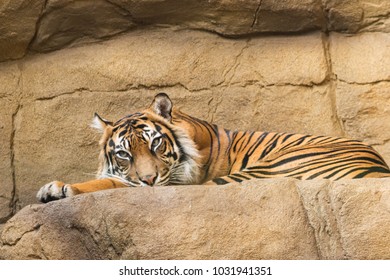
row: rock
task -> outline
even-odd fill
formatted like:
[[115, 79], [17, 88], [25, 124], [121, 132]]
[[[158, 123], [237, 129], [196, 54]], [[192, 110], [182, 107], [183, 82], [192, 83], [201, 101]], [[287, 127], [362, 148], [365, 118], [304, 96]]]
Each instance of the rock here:
[[[377, 0], [368, 0], [370, 1], [363, 0], [359, 1], [361, 11], [363, 9], [362, 18], [362, 22], [360, 26], [360, 32], [381, 32], [390, 33], [390, 16], [389, 18], [390, 3], [389, 1]], [[354, 3], [348, 1], [352, 7]]]
[[[316, 86], [312, 87], [285, 85], [281, 86], [259, 87], [258, 85], [250, 85], [243, 88], [238, 86], [234, 86], [224, 89], [214, 89], [212, 99], [207, 95], [199, 97], [199, 101], [191, 106], [191, 94], [182, 101], [179, 98], [178, 104], [183, 104], [183, 110], [189, 112], [193, 115], [200, 115], [205, 119], [210, 120], [226, 128], [233, 129], [265, 131], [282, 131], [294, 133], [300, 133], [324, 135], [324, 134], [341, 135], [337, 120], [334, 119], [332, 105], [330, 101], [330, 94], [326, 86]], [[202, 108], [194, 109], [202, 104], [203, 100], [209, 100], [209, 114], [202, 116]], [[321, 119], [321, 125], [318, 124], [318, 119]], [[290, 116], [287, 122], [285, 116]], [[279, 102], [274, 102], [276, 97]], [[290, 101], [294, 99], [294, 104]], [[309, 106], [310, 110], [306, 110]]]
[[289, 32], [316, 29], [321, 27], [321, 7], [319, 2], [315, 0], [295, 1], [288, 1], [278, 2], [266, 0], [239, 1], [225, 0], [202, 2], [190, 0], [178, 2], [170, 0], [166, 1], [122, 1], [116, 0], [115, 2], [123, 7], [130, 12], [136, 21], [151, 24], [179, 24], [193, 28], [214, 31], [228, 36], [242, 35], [259, 32], [272, 32], [285, 31]]
[[123, 0], [99, 1], [87, 0], [80, 1], [58, 0], [32, 0], [3, 1], [0, 7], [0, 61], [23, 57], [28, 51], [39, 52], [46, 52], [77, 45], [105, 40], [114, 36], [137, 28], [142, 29], [146, 26], [167, 26], [183, 29], [205, 30], [225, 36], [232, 37], [252, 35], [260, 33], [300, 33], [314, 30], [335, 31], [348, 33], [367, 32], [390, 32], [390, 21], [388, 13], [390, 2], [381, 0], [359, 0], [347, 1], [325, 0], [299, 0], [280, 1], [262, 0], [240, 1], [226, 0], [206, 1], [187, 0], [183, 1], [163, 0], [143, 1]]
[[390, 4], [388, 1], [378, 0], [354, 0], [348, 1], [330, 0], [320, 1], [322, 4], [322, 9], [325, 19], [324, 18], [326, 29], [329, 31], [335, 31], [337, 32], [353, 34], [361, 32], [384, 32], [388, 33], [390, 31], [389, 16], [388, 12], [390, 8]]
[[346, 136], [352, 138], [363, 140], [376, 148], [389, 164], [390, 146], [389, 142], [390, 138], [389, 126], [390, 114], [387, 105], [390, 101], [388, 94], [389, 83], [390, 79], [390, 56], [388, 51], [390, 44], [390, 36], [386, 33], [377, 33], [365, 33], [353, 36], [344, 35], [335, 33], [330, 36], [330, 52], [332, 63], [332, 68], [338, 80], [335, 85], [337, 114]]
[[298, 32], [324, 29], [324, 21], [325, 23], [324, 14], [322, 8], [321, 1], [316, 0], [292, 1], [281, 1], [263, 0], [260, 1], [255, 14], [255, 17], [252, 23], [252, 32]]
[[20, 72], [16, 64], [12, 63], [4, 63], [0, 65], [0, 117], [0, 199], [0, 223], [5, 222], [16, 209], [15, 200], [15, 193], [13, 175], [14, 177], [14, 166], [13, 162], [14, 154], [14, 144], [15, 128], [14, 123], [19, 107], [18, 100], [21, 88], [20, 87], [20, 83], [21, 77]]
[[362, 24], [362, 20], [364, 16], [364, 10], [359, 0], [345, 1], [329, 0], [324, 1], [324, 9], [326, 14], [327, 20], [327, 29], [333, 31], [340, 31], [348, 33], [356, 33], [360, 29]]
[[337, 113], [342, 123], [343, 129], [350, 138], [360, 139], [375, 147], [386, 160], [389, 164], [390, 152], [390, 144], [389, 146], [390, 134], [389, 126], [390, 114], [389, 108], [390, 100], [389, 90], [390, 82], [382, 82], [362, 85], [356, 84], [349, 84], [342, 82], [338, 82], [336, 90], [337, 94]]
[[339, 80], [349, 83], [356, 83], [360, 84], [371, 83], [390, 80], [390, 54], [389, 50], [390, 42], [390, 34], [386, 33], [365, 33], [352, 36], [336, 33], [332, 33], [330, 37], [330, 53], [332, 60], [332, 69]]
[[327, 182], [309, 181], [304, 181], [298, 182], [298, 186], [304, 206], [315, 235], [318, 247], [319, 257], [322, 259], [390, 259], [390, 244], [390, 229], [389, 225], [390, 217], [388, 213], [390, 205], [390, 179], [361, 179], [359, 180], [344, 180], [331, 183]]
[[136, 26], [151, 25], [167, 25], [212, 31], [228, 36], [234, 36], [250, 34], [261, 32], [280, 32], [303, 31], [321, 28], [321, 7], [316, 0], [295, 1], [291, 3], [268, 1], [238, 1], [225, 0], [202, 2], [192, 0], [180, 1], [97, 1], [77, 1], [58, 0], [49, 1], [41, 18], [37, 34], [32, 45], [33, 50], [43, 52], [59, 49], [70, 45], [79, 44], [79, 41], [94, 41], [126, 31]]
[[0, 258], [7, 259], [390, 259], [390, 219], [388, 214], [390, 202], [390, 181], [386, 179], [347, 180], [334, 183], [327, 181], [297, 181], [290, 179], [273, 180], [254, 180], [243, 183], [223, 186], [174, 186], [150, 188], [111, 190], [82, 195], [42, 205], [27, 206], [6, 224], [1, 235]]
[[390, 243], [390, 217], [389, 213], [390, 207], [390, 203], [389, 180], [380, 180], [359, 180], [347, 182], [339, 182], [331, 193], [331, 203], [336, 210], [335, 216], [340, 232], [341, 242], [344, 249], [344, 256], [348, 259], [390, 259]]
[[3, 61], [11, 59], [17, 59], [22, 57], [26, 54], [28, 47], [34, 36], [36, 27], [44, 2], [43, 0], [6, 0], [0, 2], [0, 61]]
[[13, 172], [13, 165], [12, 140], [14, 131], [11, 125], [13, 120], [13, 115], [16, 109], [17, 105], [2, 98], [0, 98], [0, 107], [2, 108], [0, 114], [0, 172], [1, 176], [0, 185], [0, 223], [5, 222], [7, 218], [9, 218], [13, 211], [12, 202], [14, 193]]
[[[36, 98], [49, 98], [62, 94], [70, 93], [78, 89], [93, 91], [121, 91], [151, 87], [167, 87], [180, 85], [191, 91], [195, 91], [234, 84], [243, 85], [257, 83], [262, 86], [283, 85], [289, 84], [298, 85], [313, 85], [322, 83], [327, 75], [327, 66], [320, 33], [291, 37], [272, 36], [261, 38], [230, 40], [206, 33], [195, 31], [176, 31], [161, 29], [146, 31], [138, 31], [104, 43], [69, 49], [46, 55], [38, 55], [24, 62], [24, 72], [25, 90]], [[67, 81], [63, 82], [63, 76], [67, 76]], [[276, 49], [278, 56], [273, 55]]]
[[108, 1], [101, 0], [85, 1], [52, 0], [54, 1], [48, 1], [43, 14], [40, 19], [38, 31], [31, 46], [32, 50], [43, 52], [62, 48], [71, 44], [79, 43], [80, 39], [84, 43], [91, 42], [115, 35], [126, 31], [135, 26], [131, 19], [131, 15], [126, 11]]
[[310, 34], [295, 36], [269, 36], [265, 38], [254, 38], [250, 39], [237, 56], [236, 64], [232, 68], [225, 76], [229, 83], [242, 85], [251, 84], [255, 82], [265, 86], [278, 85], [301, 85], [308, 86], [320, 84], [327, 78], [328, 67], [323, 47], [323, 40], [320, 32]]
[[[318, 259], [311, 227], [307, 222], [296, 187], [291, 180], [270, 182], [261, 188], [252, 182], [241, 186], [208, 187], [190, 186], [132, 189], [96, 193], [44, 205], [35, 205], [26, 207], [5, 226], [1, 238], [2, 246], [0, 250], [2, 258], [10, 259], [19, 258], [54, 259], [206, 259]], [[18, 224], [27, 217], [29, 221]]]

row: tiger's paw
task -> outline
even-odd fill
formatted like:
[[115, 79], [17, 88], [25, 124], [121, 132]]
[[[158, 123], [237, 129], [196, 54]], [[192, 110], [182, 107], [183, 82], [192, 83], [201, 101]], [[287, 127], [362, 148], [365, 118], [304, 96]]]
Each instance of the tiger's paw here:
[[40, 202], [46, 203], [54, 200], [58, 200], [64, 198], [69, 197], [74, 195], [74, 192], [71, 186], [62, 182], [58, 181], [54, 181], [52, 182], [47, 184], [42, 187], [41, 188], [37, 193], [37, 197]]

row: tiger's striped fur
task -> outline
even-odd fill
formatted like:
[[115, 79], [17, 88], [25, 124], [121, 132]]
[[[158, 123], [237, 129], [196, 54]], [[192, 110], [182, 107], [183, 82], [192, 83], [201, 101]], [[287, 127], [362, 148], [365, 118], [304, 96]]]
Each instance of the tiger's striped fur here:
[[160, 93], [155, 98], [150, 107], [142, 112], [129, 115], [113, 123], [95, 116], [94, 126], [102, 131], [100, 162], [97, 180], [71, 185], [56, 181], [43, 186], [37, 196], [43, 202], [74, 195], [80, 193], [112, 188], [130, 186], [147, 186], [181, 184], [224, 184], [257, 178], [266, 178], [289, 177], [305, 180], [310, 179], [328, 179], [335, 180], [349, 178], [373, 178], [390, 177], [390, 170], [381, 156], [371, 147], [359, 141], [333, 137], [267, 132], [233, 131], [227, 130], [173, 109], [172, 102], [166, 94]]

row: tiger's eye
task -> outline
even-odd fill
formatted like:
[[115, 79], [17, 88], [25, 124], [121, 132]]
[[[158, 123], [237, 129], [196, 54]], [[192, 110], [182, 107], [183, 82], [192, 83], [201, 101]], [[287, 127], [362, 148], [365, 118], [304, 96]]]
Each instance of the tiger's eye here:
[[156, 139], [155, 137], [153, 141], [152, 142], [151, 147], [154, 151], [161, 143], [161, 137], [157, 137]]
[[122, 150], [120, 150], [116, 152], [116, 156], [122, 159], [127, 159], [128, 161], [131, 157], [128, 153]]

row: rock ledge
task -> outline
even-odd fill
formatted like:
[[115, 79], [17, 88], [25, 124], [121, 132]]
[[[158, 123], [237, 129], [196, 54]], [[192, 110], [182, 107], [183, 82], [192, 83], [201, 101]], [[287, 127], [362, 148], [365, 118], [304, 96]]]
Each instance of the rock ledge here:
[[24, 208], [5, 225], [0, 240], [0, 259], [390, 259], [390, 179], [368, 179], [333, 182], [325, 181], [298, 181], [290, 179], [274, 180], [255, 180], [239, 184], [223, 186], [173, 186], [153, 188], [110, 190], [75, 197], [42, 205], [31, 205]]

